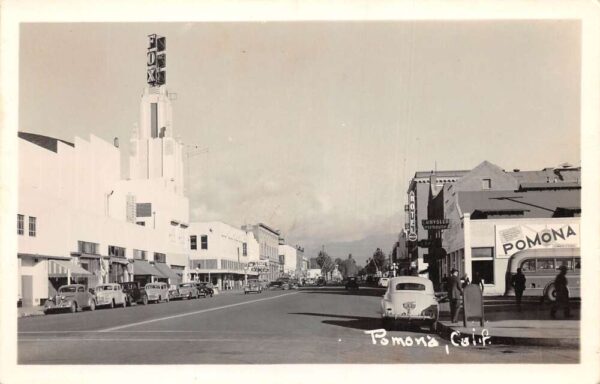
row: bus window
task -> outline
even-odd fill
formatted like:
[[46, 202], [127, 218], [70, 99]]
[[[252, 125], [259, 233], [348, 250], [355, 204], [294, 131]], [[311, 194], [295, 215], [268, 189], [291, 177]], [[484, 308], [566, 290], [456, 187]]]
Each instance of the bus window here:
[[574, 261], [575, 261], [574, 268], [576, 270], [580, 270], [581, 268], [580, 262], [580, 258], [575, 258]]
[[556, 262], [556, 266], [557, 270], [560, 266], [566, 266], [568, 270], [572, 270], [573, 268], [572, 259], [560, 260], [562, 259], [557, 259]]
[[521, 268], [523, 272], [535, 272], [536, 268], [535, 261], [535, 259], [528, 259], [523, 261], [520, 267]]
[[540, 270], [554, 270], [554, 259], [541, 259], [541, 258], [537, 260], [537, 269]]

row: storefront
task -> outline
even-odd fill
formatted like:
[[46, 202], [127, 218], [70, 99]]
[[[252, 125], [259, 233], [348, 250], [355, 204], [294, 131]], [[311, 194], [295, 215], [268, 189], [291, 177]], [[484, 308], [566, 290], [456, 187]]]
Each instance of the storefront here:
[[133, 268], [133, 275], [134, 281], [139, 282], [140, 286], [142, 287], [149, 283], [159, 281], [167, 281], [169, 276], [166, 276], [162, 273], [155, 267], [147, 261], [143, 260], [135, 260], [132, 264]]
[[48, 297], [51, 297], [55, 295], [59, 287], [63, 285], [74, 284], [82, 284], [88, 287], [94, 287], [89, 285], [89, 280], [92, 274], [71, 261], [65, 260], [48, 260], [48, 277], [51, 284], [49, 288]]
[[158, 281], [164, 282], [170, 285], [174, 285], [178, 284], [182, 282], [182, 277], [173, 270], [165, 263], [161, 263], [155, 262], [154, 267], [165, 277], [161, 278], [158, 278]]

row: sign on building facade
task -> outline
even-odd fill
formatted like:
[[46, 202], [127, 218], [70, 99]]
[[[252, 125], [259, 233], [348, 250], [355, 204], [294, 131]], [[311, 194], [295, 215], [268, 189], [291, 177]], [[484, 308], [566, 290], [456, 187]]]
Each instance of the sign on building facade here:
[[147, 83], [152, 86], [159, 86], [165, 84], [166, 82], [166, 38], [152, 33], [149, 37], [149, 43], [147, 53]]
[[495, 236], [496, 234], [496, 253], [498, 258], [507, 258], [520, 251], [531, 249], [571, 247], [580, 247], [579, 222], [574, 222], [567, 223], [514, 225], [496, 225]]

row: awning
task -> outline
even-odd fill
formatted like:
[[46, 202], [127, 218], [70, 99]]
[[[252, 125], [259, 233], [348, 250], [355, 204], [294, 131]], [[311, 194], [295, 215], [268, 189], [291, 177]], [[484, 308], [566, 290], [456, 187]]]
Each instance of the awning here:
[[155, 267], [166, 277], [173, 280], [171, 281], [174, 282], [179, 282], [181, 281], [181, 277], [170, 268], [169, 267], [166, 263], [155, 263]]
[[166, 278], [169, 276], [164, 276], [159, 270], [144, 260], [134, 260], [134, 275], [150, 275], [155, 276], [161, 278]]
[[69, 269], [72, 277], [84, 277], [92, 275], [92, 274], [81, 267], [77, 265], [67, 261], [59, 260], [49, 260], [48, 269], [48, 277], [59, 278], [64, 277], [68, 277], [68, 273]]
[[115, 257], [111, 257], [110, 259], [111, 263], [118, 263], [126, 265], [130, 263], [129, 262], [128, 259], [124, 258]]
[[94, 254], [75, 252], [71, 252], [71, 255], [74, 256], [81, 258], [96, 259], [100, 259], [104, 257], [109, 257], [107, 256], [103, 256], [98, 254]]
[[36, 254], [22, 253], [17, 253], [18, 257], [25, 257], [32, 258], [45, 259], [52, 260], [50, 259], [61, 260], [65, 260], [70, 261], [71, 257], [67, 256], [63, 256], [45, 255]]

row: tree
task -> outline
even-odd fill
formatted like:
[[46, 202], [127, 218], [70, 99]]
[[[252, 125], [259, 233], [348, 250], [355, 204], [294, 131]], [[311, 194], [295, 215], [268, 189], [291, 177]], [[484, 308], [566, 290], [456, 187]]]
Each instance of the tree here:
[[329, 255], [323, 250], [321, 251], [320, 251], [316, 261], [319, 266], [320, 267], [322, 272], [326, 277], [326, 279], [333, 270], [334, 270], [335, 266]]
[[373, 257], [367, 260], [367, 264], [365, 268], [366, 268], [368, 274], [374, 274], [379, 271], [383, 272], [383, 271], [387, 269], [388, 263], [388, 259], [380, 248], [377, 248], [373, 255]]
[[348, 259], [344, 261], [344, 269], [345, 277], [356, 276], [358, 273], [358, 268], [355, 261], [352, 257], [352, 254], [349, 254]]
[[335, 265], [339, 266], [338, 267], [338, 271], [341, 273], [342, 277], [345, 277], [346, 275], [346, 270], [345, 261], [340, 258], [336, 258], [335, 261]]

